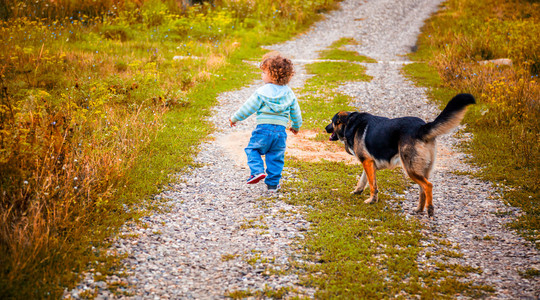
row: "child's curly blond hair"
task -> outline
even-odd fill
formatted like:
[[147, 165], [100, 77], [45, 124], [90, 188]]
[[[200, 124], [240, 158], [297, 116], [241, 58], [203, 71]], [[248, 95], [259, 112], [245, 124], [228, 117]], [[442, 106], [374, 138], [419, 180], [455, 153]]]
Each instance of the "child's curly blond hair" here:
[[270, 53], [265, 55], [260, 65], [260, 69], [267, 72], [267, 73], [274, 83], [278, 85], [284, 85], [288, 84], [291, 78], [294, 74], [294, 68], [292, 63], [290, 59], [283, 57], [278, 53]]

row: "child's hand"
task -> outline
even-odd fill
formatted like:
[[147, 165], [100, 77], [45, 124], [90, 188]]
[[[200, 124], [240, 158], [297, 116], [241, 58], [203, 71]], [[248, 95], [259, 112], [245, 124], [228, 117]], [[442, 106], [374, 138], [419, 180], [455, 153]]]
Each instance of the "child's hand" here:
[[232, 122], [231, 118], [230, 120], [229, 118], [230, 126], [231, 127], [235, 127], [236, 126], [236, 122]]
[[295, 129], [292, 128], [292, 127], [288, 129], [295, 135], [297, 135], [299, 131]]

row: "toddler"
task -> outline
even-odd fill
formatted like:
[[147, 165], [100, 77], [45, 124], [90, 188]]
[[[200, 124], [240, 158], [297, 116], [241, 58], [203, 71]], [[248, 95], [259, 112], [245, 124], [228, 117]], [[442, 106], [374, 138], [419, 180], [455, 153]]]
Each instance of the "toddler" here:
[[[247, 180], [247, 184], [254, 184], [264, 179], [269, 192], [279, 191], [281, 175], [284, 165], [284, 158], [286, 147], [286, 128], [290, 118], [291, 124], [290, 131], [296, 135], [302, 124], [302, 118], [298, 101], [292, 90], [287, 86], [294, 72], [292, 62], [278, 54], [272, 54], [263, 58], [260, 67], [265, 85], [257, 89], [230, 119], [230, 126], [235, 126], [236, 122], [244, 120], [253, 114], [257, 113], [257, 126], [253, 132], [248, 145], [245, 149], [251, 174]], [[266, 167], [266, 174], [262, 156], [265, 155]]]

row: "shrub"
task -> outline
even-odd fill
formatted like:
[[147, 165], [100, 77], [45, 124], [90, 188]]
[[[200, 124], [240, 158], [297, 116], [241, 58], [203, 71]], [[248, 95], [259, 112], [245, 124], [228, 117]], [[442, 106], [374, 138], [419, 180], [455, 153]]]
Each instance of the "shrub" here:
[[28, 17], [34, 19], [42, 19], [42, 18], [55, 20], [67, 18], [74, 18], [79, 20], [83, 20], [89, 17], [101, 16], [105, 14], [113, 14], [122, 8], [125, 0], [105, 0], [83, 1], [59, 0], [54, 1], [44, 0], [22, 0], [20, 1], [13, 1], [10, 3], [4, 3], [2, 11], [2, 19], [6, 20], [12, 18]]
[[128, 40], [132, 39], [132, 35], [130, 31], [126, 26], [120, 25], [111, 25], [107, 26], [103, 26], [101, 30], [102, 36], [105, 38], [114, 40], [118, 40], [124, 42]]

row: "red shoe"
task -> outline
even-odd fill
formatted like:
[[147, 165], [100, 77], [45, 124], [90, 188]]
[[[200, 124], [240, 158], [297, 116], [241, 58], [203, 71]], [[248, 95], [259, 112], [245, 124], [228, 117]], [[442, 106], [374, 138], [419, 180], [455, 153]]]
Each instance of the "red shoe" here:
[[251, 175], [247, 181], [247, 184], [253, 184], [257, 183], [266, 177], [266, 174], [262, 173], [261, 174], [253, 175]]

